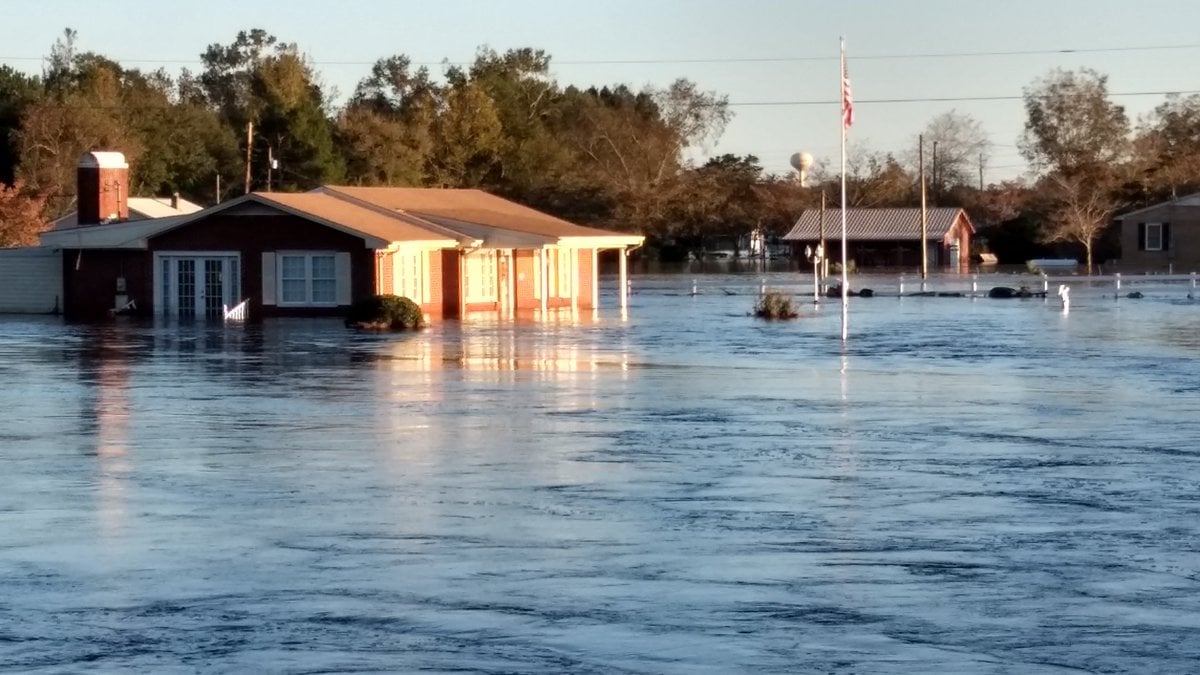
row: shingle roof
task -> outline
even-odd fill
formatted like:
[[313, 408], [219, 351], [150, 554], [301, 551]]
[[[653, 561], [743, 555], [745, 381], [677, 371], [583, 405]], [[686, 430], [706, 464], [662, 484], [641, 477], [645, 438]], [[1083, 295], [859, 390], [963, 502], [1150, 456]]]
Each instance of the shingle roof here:
[[463, 236], [432, 224], [426, 225], [413, 218], [407, 218], [400, 214], [385, 213], [322, 193], [263, 193], [255, 192], [254, 196], [263, 201], [281, 206], [290, 211], [315, 217], [339, 227], [374, 237], [385, 242], [438, 242], [448, 246], [455, 246]]
[[589, 238], [584, 246], [639, 246], [644, 237], [579, 226], [478, 190], [325, 187], [309, 193], [253, 193], [186, 215], [53, 230], [42, 235], [42, 244], [76, 248], [144, 248], [149, 238], [200, 219], [254, 202], [310, 219], [364, 238], [369, 246], [380, 247], [400, 243], [418, 243], [432, 247], [481, 246], [500, 248], [536, 248], [557, 243], [569, 245], [572, 239]]
[[1163, 202], [1156, 203], [1139, 209], [1115, 216], [1114, 220], [1124, 220], [1166, 207], [1193, 207], [1200, 206], [1200, 193], [1194, 193], [1185, 196]]
[[446, 219], [489, 226], [518, 232], [551, 237], [593, 237], [624, 236], [620, 233], [578, 225], [480, 190], [468, 189], [367, 187], [324, 186], [319, 191], [338, 196], [344, 196], [393, 211], [402, 211], [429, 218]]
[[[920, 208], [851, 208], [846, 210], [846, 232], [848, 240], [920, 240]], [[927, 237], [931, 239], [943, 239], [961, 215], [969, 228], [974, 229], [962, 208], [941, 207], [926, 209]], [[820, 235], [819, 210], [811, 209], [803, 212], [791, 231], [782, 238], [786, 240], [816, 240]], [[824, 232], [826, 240], [839, 238], [841, 233], [841, 210], [828, 208], [825, 212]]]
[[145, 218], [156, 218], [195, 213], [204, 207], [180, 197], [176, 202], [177, 206], [172, 206], [173, 200], [169, 197], [130, 197], [127, 202], [131, 213], [136, 212]]
[[[129, 220], [140, 220], [152, 218], [162, 218], [194, 213], [204, 208], [199, 205], [184, 199], [178, 199], [178, 208], [171, 206], [171, 198], [141, 197], [130, 197], [127, 201], [129, 213]], [[51, 229], [67, 229], [77, 227], [78, 212], [72, 212], [53, 221]]]

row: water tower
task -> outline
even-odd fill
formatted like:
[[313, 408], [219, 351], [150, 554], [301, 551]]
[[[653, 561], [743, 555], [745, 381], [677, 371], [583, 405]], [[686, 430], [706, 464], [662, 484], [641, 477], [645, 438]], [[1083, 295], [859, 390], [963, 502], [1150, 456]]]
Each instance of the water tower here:
[[807, 178], [808, 172], [814, 162], [814, 158], [810, 153], [801, 151], [791, 155], [790, 162], [791, 166], [798, 171], [801, 188], [803, 187]]

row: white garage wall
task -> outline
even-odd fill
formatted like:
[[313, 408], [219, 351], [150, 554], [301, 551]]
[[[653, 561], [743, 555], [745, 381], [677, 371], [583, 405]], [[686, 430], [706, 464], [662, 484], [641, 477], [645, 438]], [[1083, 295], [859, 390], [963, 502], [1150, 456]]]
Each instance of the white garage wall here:
[[0, 313], [48, 313], [61, 310], [62, 284], [62, 252], [57, 249], [35, 247], [31, 248], [0, 249]]

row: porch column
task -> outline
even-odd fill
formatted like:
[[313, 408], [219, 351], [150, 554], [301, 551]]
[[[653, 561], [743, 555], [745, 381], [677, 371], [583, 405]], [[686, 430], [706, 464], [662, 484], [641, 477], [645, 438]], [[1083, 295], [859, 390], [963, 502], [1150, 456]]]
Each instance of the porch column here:
[[598, 264], [599, 260], [598, 253], [598, 249], [594, 248], [591, 251], [591, 278], [590, 282], [591, 294], [591, 306], [594, 311], [599, 308], [599, 283]]
[[579, 303], [578, 299], [579, 293], [579, 271], [578, 258], [580, 251], [576, 249], [567, 249], [568, 253], [568, 262], [570, 282], [570, 300], [572, 311], [579, 310]]
[[517, 283], [518, 266], [516, 250], [510, 250], [506, 252], [508, 263], [508, 276], [506, 283], [508, 286], [508, 296], [507, 317], [511, 319], [515, 317], [518, 290]]
[[540, 258], [539, 263], [541, 272], [540, 277], [540, 308], [543, 319], [548, 311], [549, 279], [549, 250], [545, 248], [540, 250]]
[[625, 247], [619, 249], [619, 282], [618, 294], [621, 311], [627, 310], [628, 296], [627, 259], [627, 251]]

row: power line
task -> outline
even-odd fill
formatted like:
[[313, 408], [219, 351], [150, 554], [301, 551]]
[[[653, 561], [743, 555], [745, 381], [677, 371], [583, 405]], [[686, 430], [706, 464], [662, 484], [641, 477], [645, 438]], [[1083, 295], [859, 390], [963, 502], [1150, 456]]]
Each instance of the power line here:
[[[919, 103], [963, 102], [1012, 101], [1024, 100], [1025, 95], [993, 95], [988, 96], [938, 97], [880, 98], [855, 98], [855, 104], [896, 104]], [[813, 106], [836, 105], [841, 103], [839, 98], [826, 99], [728, 102], [729, 107]], [[97, 105], [53, 104], [46, 107], [61, 108], [72, 108], [94, 110], [172, 110], [176, 105], [135, 105]], [[1162, 96], [1169, 95], [1200, 94], [1200, 90], [1156, 90], [1158, 91], [1111, 92], [1106, 95], [1113, 97]]]
[[[854, 105], [863, 104], [946, 102], [997, 101], [1024, 100], [1025, 95], [999, 95], [995, 96], [933, 97], [893, 98], [863, 99], [855, 97]], [[727, 104], [731, 107], [798, 106], [840, 104], [840, 99], [823, 99], [819, 100], [757, 101], [731, 102]], [[1200, 90], [1162, 90], [1160, 91], [1123, 92], [1110, 92], [1107, 96], [1116, 97], [1127, 97], [1161, 95], [1200, 94]]]
[[[891, 53], [855, 55], [848, 60], [856, 61], [914, 59], [963, 58], [1112, 53], [1200, 49], [1200, 43], [1189, 44], [1112, 47], [1073, 48], [910, 53]], [[551, 65], [658, 65], [681, 64], [750, 64], [837, 61], [839, 56], [801, 56], [698, 58], [665, 58], [586, 60], [551, 60]], [[180, 64], [199, 64], [203, 61], [197, 57], [186, 59], [125, 58], [113, 60], [119, 63]], [[411, 66], [471, 66], [475, 61], [460, 61], [441, 60], [410, 62]], [[313, 59], [313, 65], [340, 66], [373, 66], [376, 61], [325, 61]], [[46, 56], [0, 56], [0, 60], [36, 62], [46, 60]]]

